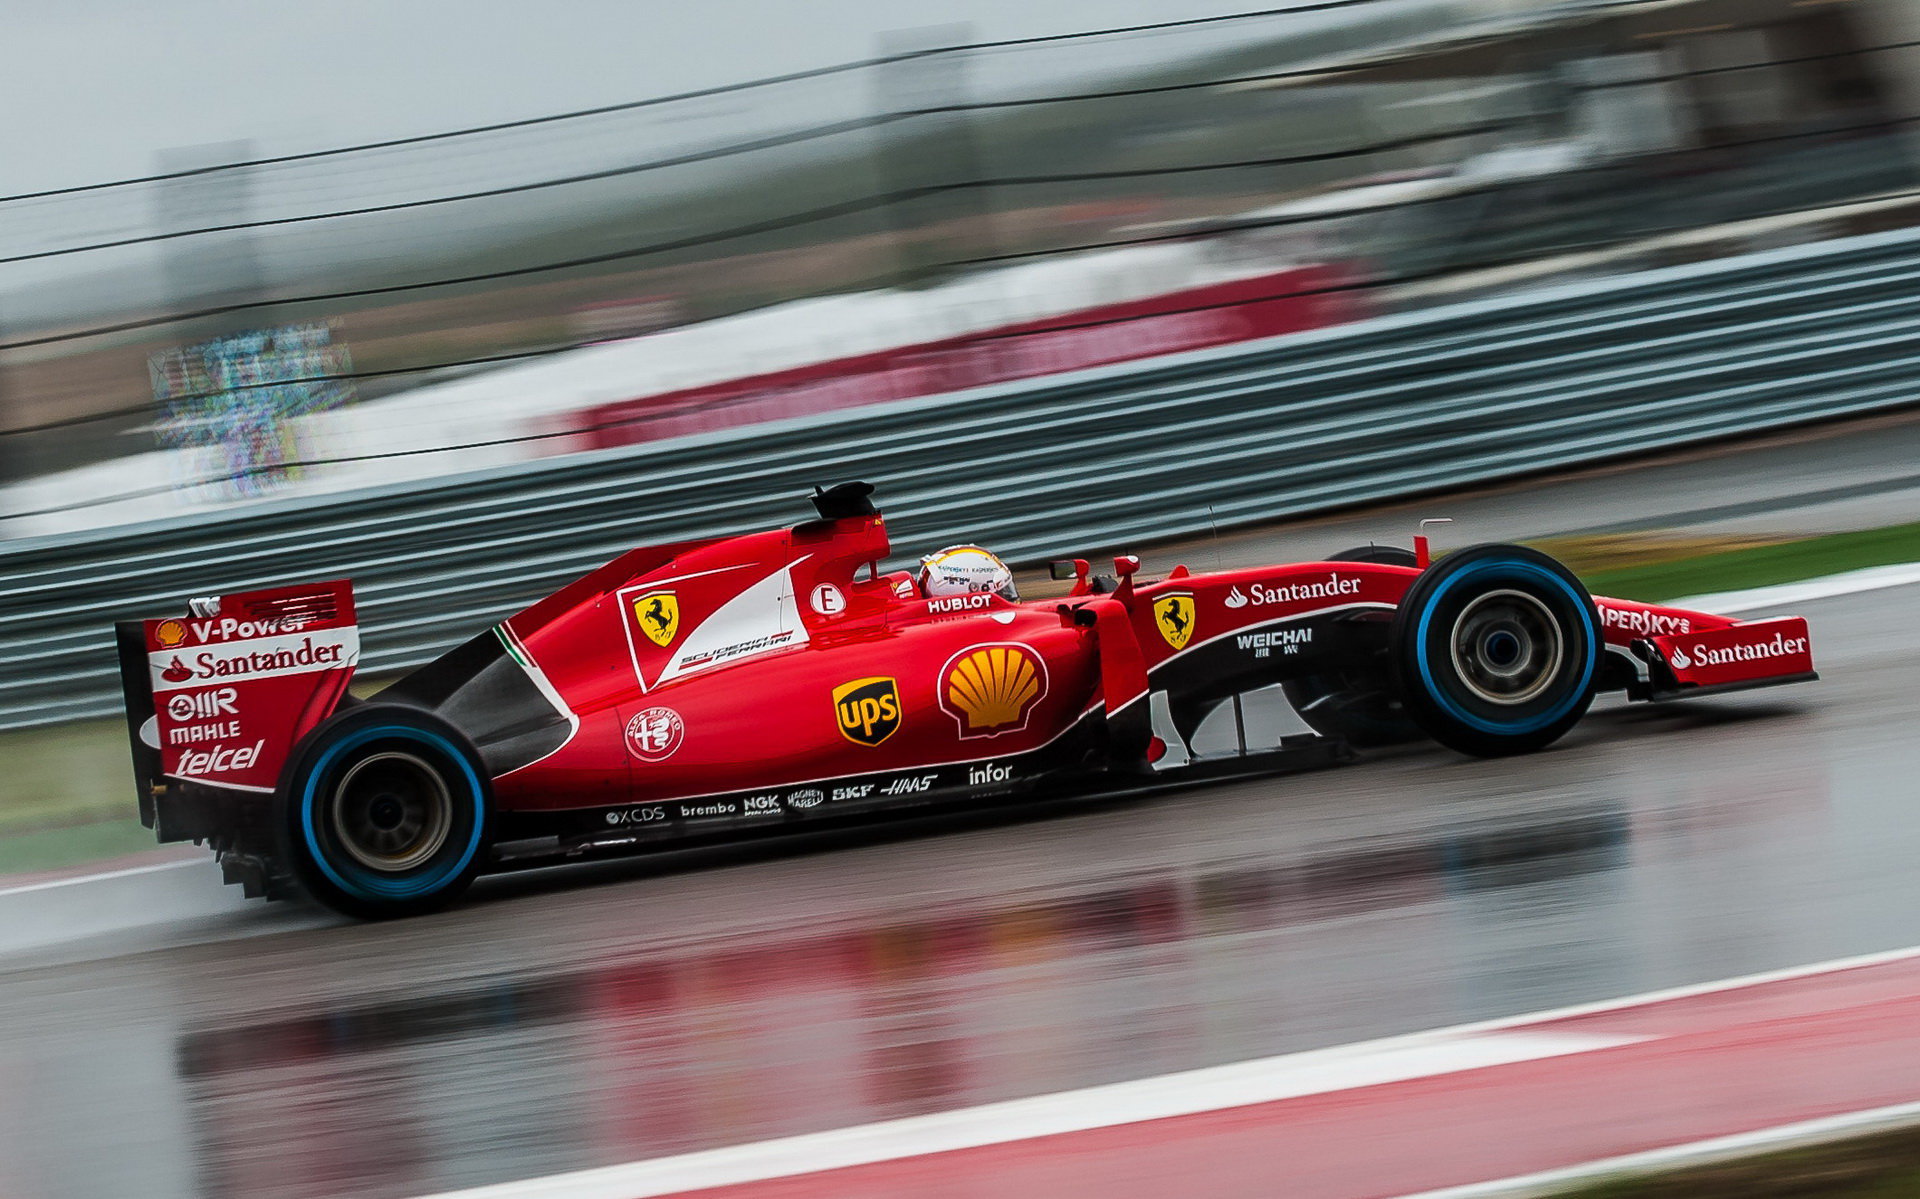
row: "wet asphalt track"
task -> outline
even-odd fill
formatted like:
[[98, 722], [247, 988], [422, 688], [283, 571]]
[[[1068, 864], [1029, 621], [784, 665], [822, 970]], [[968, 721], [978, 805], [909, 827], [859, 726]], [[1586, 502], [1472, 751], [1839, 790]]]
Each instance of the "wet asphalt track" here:
[[1920, 586], [1811, 602], [1821, 683], [1668, 708], [1604, 708], [1554, 751], [1528, 759], [1478, 763], [1426, 748], [1376, 756], [1356, 766], [1011, 821], [949, 821], [919, 835], [588, 867], [490, 881], [460, 910], [410, 924], [355, 926], [216, 893], [210, 865], [136, 876], [112, 885], [118, 903], [195, 901], [184, 917], [0, 957], [0, 1194], [22, 1196], [410, 1194], [747, 1141], [1486, 1018], [1920, 942]]

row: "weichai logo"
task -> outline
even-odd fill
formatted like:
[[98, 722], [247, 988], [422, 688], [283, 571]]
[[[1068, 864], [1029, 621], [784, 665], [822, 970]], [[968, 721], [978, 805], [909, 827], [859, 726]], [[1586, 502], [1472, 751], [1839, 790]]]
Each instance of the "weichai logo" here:
[[876, 747], [898, 730], [901, 722], [901, 706], [896, 680], [891, 677], [871, 677], [850, 682], [833, 689], [832, 698], [838, 727], [845, 737], [857, 744]]

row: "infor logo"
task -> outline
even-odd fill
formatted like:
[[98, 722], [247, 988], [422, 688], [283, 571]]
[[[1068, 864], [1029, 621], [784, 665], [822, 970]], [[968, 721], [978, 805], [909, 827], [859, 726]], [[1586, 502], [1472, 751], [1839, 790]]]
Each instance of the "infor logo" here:
[[834, 689], [832, 696], [838, 727], [846, 738], [860, 745], [877, 746], [898, 730], [901, 720], [901, 707], [896, 680], [891, 677], [874, 677], [852, 681]]

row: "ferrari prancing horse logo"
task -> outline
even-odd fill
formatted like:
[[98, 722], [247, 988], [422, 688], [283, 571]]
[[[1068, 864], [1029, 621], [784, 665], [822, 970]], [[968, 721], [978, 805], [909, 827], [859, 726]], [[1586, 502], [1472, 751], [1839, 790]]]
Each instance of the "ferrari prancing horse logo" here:
[[1156, 626], [1165, 641], [1175, 650], [1183, 649], [1190, 640], [1194, 629], [1195, 603], [1193, 595], [1189, 593], [1176, 593], [1155, 599], [1152, 606]]
[[670, 591], [651, 593], [633, 600], [633, 611], [639, 627], [650, 641], [662, 648], [669, 646], [677, 635], [679, 619], [679, 610], [676, 593]]

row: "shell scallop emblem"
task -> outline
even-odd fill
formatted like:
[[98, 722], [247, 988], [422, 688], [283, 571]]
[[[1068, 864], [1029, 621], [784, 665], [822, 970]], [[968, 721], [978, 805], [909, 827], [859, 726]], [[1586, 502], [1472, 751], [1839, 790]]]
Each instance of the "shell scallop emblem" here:
[[961, 738], [992, 736], [1024, 729], [1034, 708], [1047, 691], [1047, 676], [1044, 662], [1034, 650], [1022, 644], [1008, 643], [975, 647], [958, 653], [944, 669], [939, 694], [940, 706], [959, 722]]

